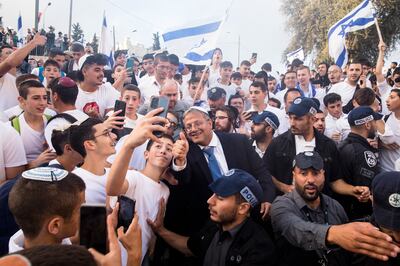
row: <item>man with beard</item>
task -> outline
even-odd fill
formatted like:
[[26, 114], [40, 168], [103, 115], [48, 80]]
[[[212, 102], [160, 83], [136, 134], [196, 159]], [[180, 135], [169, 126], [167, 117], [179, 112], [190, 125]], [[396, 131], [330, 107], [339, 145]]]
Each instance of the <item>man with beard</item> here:
[[280, 259], [278, 265], [312, 266], [317, 265], [350, 265], [349, 261], [351, 258], [345, 250], [363, 254], [387, 261], [390, 255], [395, 257], [400, 249], [393, 243], [388, 235], [379, 231], [369, 223], [347, 223], [348, 219], [343, 208], [337, 201], [322, 193], [325, 179], [323, 170], [324, 162], [321, 156], [316, 152], [307, 151], [299, 154], [294, 158], [293, 177], [295, 189], [291, 192], [277, 198], [273, 203], [271, 211], [272, 224], [276, 239]]
[[[347, 196], [344, 200], [343, 204], [350, 219], [352, 220], [364, 218], [372, 214], [372, 206], [369, 198], [370, 194], [369, 189], [374, 178], [380, 171], [377, 155], [378, 155], [378, 150], [371, 146], [367, 139], [374, 139], [378, 128], [384, 128], [384, 123], [380, 114], [374, 112], [370, 107], [365, 106], [361, 106], [349, 112], [348, 121], [352, 131], [339, 147], [340, 157], [341, 157], [340, 166], [342, 172], [343, 180], [338, 180], [332, 184], [336, 192]], [[353, 190], [357, 187], [357, 191]]]
[[251, 210], [262, 201], [263, 193], [261, 186], [253, 176], [243, 170], [235, 169], [231, 169], [208, 186], [212, 192], [207, 201], [209, 212], [210, 221], [199, 231], [194, 233], [189, 237], [179, 235], [165, 228], [163, 222], [163, 217], [165, 209], [163, 201], [161, 201], [158, 216], [153, 222], [150, 218], [147, 221], [155, 232], [174, 248], [187, 256], [195, 256], [201, 260], [203, 265], [207, 266], [211, 265], [220, 266], [224, 265], [228, 266], [239, 265], [275, 265], [275, 248], [269, 236], [260, 225], [254, 222], [250, 215]]
[[275, 132], [279, 126], [279, 120], [277, 116], [273, 113], [268, 111], [263, 111], [262, 113], [258, 113], [252, 117], [251, 134], [251, 138], [253, 141], [253, 146], [258, 155], [263, 159], [266, 151], [268, 147], [271, 142]]
[[313, 126], [316, 119], [315, 117], [318, 107], [316, 103], [310, 98], [297, 97], [293, 102], [288, 111], [290, 126], [290, 130], [283, 134], [273, 139], [266, 152], [264, 160], [274, 182], [280, 193], [287, 193], [294, 189], [291, 169], [294, 157], [301, 152], [310, 151], [317, 151], [322, 157], [326, 163], [324, 169], [328, 180], [325, 192], [329, 194], [329, 183], [340, 178], [339, 158], [339, 154], [334, 142], [316, 130]]
[[216, 111], [214, 119], [214, 130], [216, 131], [228, 133], [235, 133], [236, 129], [236, 122], [238, 115], [238, 111], [234, 107], [228, 106], [221, 106], [216, 109]]
[[316, 112], [315, 117], [314, 127], [319, 133], [324, 134], [325, 130], [325, 113], [320, 110], [317, 110], [317, 114]]

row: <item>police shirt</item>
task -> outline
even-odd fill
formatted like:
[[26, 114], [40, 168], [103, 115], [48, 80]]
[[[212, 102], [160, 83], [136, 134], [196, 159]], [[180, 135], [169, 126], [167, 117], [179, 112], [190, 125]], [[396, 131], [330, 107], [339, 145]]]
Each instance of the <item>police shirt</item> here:
[[[350, 133], [347, 138], [343, 141], [339, 147], [341, 168], [343, 177], [346, 182], [354, 186], [365, 186], [370, 187], [374, 177], [379, 173], [380, 169], [378, 162], [378, 150], [372, 147], [364, 137], [354, 133]], [[351, 220], [354, 219], [364, 218], [372, 213], [372, 206], [371, 202], [361, 203], [355, 197], [349, 196], [344, 200], [343, 204]]]

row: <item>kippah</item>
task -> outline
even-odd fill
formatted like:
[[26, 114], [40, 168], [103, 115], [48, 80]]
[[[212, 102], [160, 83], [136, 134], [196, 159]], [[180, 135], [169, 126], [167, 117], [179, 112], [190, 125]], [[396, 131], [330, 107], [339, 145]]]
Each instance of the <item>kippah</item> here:
[[32, 180], [50, 182], [60, 181], [65, 178], [68, 174], [68, 171], [62, 169], [50, 167], [39, 167], [37, 168], [31, 169], [23, 172], [22, 175], [23, 178]]

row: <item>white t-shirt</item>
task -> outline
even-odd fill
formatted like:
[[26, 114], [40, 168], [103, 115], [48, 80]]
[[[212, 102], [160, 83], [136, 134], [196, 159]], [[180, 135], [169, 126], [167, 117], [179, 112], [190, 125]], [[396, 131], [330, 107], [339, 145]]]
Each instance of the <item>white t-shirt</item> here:
[[139, 88], [141, 93], [141, 97], [144, 103], [149, 103], [150, 101], [151, 96], [159, 96], [159, 93], [161, 88], [161, 84], [159, 84], [154, 76], [150, 76], [145, 82], [140, 83]]
[[[129, 165], [129, 169], [134, 169], [139, 171], [143, 169], [144, 169], [146, 161], [144, 157], [144, 152], [145, 152], [148, 141], [145, 142], [145, 143], [135, 148], [132, 154], [131, 161], [130, 159]], [[116, 156], [120, 151], [124, 143], [128, 136], [123, 136], [117, 143], [115, 148], [116, 152], [116, 153], [111, 155], [107, 158], [107, 162], [111, 163], [112, 165], [115, 160]]]
[[[23, 112], [23, 109], [18, 105], [16, 105], [4, 111], [4, 113], [8, 118], [9, 119], [13, 117], [18, 116]], [[50, 116], [55, 116], [57, 113], [53, 110], [49, 108], [45, 108], [44, 114]]]
[[303, 136], [297, 135], [295, 135], [295, 139], [296, 153], [297, 154], [308, 151], [314, 151], [314, 150], [316, 146], [315, 138], [314, 138], [310, 141], [306, 141]]
[[[50, 148], [54, 151], [54, 149], [51, 140], [52, 133], [54, 129], [58, 129], [59, 130], [64, 129], [72, 123], [68, 122], [65, 118], [56, 118], [51, 121], [47, 125], [45, 129], [45, 137], [46, 141]], [[74, 110], [65, 111], [64, 113], [68, 114], [74, 117], [79, 121], [81, 122], [85, 120], [89, 117], [88, 115], [79, 110], [76, 109]]]
[[[9, 253], [17, 252], [23, 250], [24, 250], [24, 241], [25, 239], [24, 234], [22, 230], [19, 230], [10, 238], [9, 243]], [[64, 238], [66, 239], [63, 239], [61, 244], [64, 245], [72, 245], [72, 244], [69, 238]]]
[[103, 175], [99, 176], [92, 173], [84, 169], [80, 168], [77, 168], [71, 172], [82, 178], [85, 183], [86, 187], [85, 194], [86, 204], [106, 204], [106, 188], [105, 190], [106, 184], [106, 179], [108, 175], [110, 169], [106, 168]]
[[129, 185], [125, 196], [135, 200], [136, 201], [135, 210], [139, 216], [139, 222], [142, 232], [142, 259], [146, 254], [150, 245], [155, 239], [155, 235], [146, 220], [148, 219], [155, 220], [158, 212], [159, 202], [162, 197], [167, 202], [170, 193], [168, 187], [162, 182], [157, 182], [137, 171], [133, 170], [129, 170], [126, 175], [126, 179]]
[[[26, 154], [27, 161], [30, 162], [36, 159], [44, 150], [45, 139], [44, 134], [44, 130], [40, 132], [37, 131], [31, 128], [27, 123], [25, 119], [23, 114], [19, 116], [20, 128], [20, 133], [25, 150]], [[46, 126], [47, 120], [45, 116], [43, 116], [43, 119], [44, 127]]]
[[6, 178], [5, 168], [21, 166], [27, 164], [24, 146], [21, 138], [17, 131], [13, 129], [10, 125], [2, 122], [0, 122], [0, 185]]
[[240, 86], [242, 90], [244, 90], [247, 95], [249, 92], [250, 85], [252, 84], [252, 81], [247, 79], [242, 79], [242, 82]]
[[[385, 124], [385, 134], [377, 134], [383, 143], [388, 144], [396, 143], [396, 144], [400, 145], [400, 120], [395, 117], [394, 113], [389, 115], [389, 116]], [[379, 154], [380, 158], [381, 167], [383, 171], [395, 171], [395, 163], [400, 157], [400, 149], [393, 150], [381, 149]]]
[[7, 73], [1, 77], [0, 78], [0, 111], [4, 111], [13, 106], [18, 105], [18, 99], [19, 95], [18, 90], [16, 86], [16, 78], [12, 75], [8, 73]]
[[[341, 127], [338, 127], [338, 121], [342, 118], [347, 120], [347, 116], [346, 114], [342, 114], [342, 115], [339, 119], [332, 116], [328, 113], [325, 119], [325, 130], [324, 134], [329, 138], [332, 138], [332, 135], [335, 133], [341, 133]], [[342, 138], [341, 140], [343, 140]]]
[[88, 92], [84, 91], [78, 86], [79, 90], [75, 105], [76, 105], [76, 108], [84, 112], [86, 104], [94, 102], [98, 104], [100, 116], [104, 116], [106, 109], [114, 108], [115, 100], [119, 100], [120, 94], [110, 83], [105, 83], [100, 86], [96, 91], [92, 92]]
[[216, 69], [214, 69], [211, 65], [209, 72], [209, 76], [208, 80], [209, 84], [215, 83], [220, 77], [220, 67], [219, 67]]
[[[125, 123], [124, 127], [133, 129], [135, 128], [138, 121], [144, 117], [144, 116], [138, 113], [136, 113], [137, 117], [137, 119], [136, 120], [130, 119], [131, 118], [125, 116]], [[105, 115], [109, 117], [110, 116], [113, 114], [113, 110], [110, 111]]]
[[232, 83], [229, 85], [227, 85], [221, 84], [219, 79], [217, 79], [216, 82], [212, 83], [210, 83], [210, 88], [217, 87], [219, 87], [225, 90], [226, 94], [226, 101], [225, 103], [227, 106], [228, 102], [228, 101], [231, 95], [235, 95], [236, 93], [236, 85]]
[[333, 93], [339, 94], [341, 96], [342, 104], [343, 106], [347, 105], [350, 100], [352, 100], [353, 97], [355, 92], [356, 86], [352, 86], [345, 81], [337, 83], [331, 86], [333, 87], [329, 90], [328, 94]]

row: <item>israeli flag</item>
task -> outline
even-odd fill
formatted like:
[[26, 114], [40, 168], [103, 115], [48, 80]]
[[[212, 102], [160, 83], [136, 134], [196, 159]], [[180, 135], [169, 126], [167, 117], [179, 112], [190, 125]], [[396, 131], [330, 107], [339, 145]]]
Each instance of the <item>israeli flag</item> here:
[[109, 60], [109, 64], [112, 68], [114, 63], [113, 52], [114, 54], [112, 40], [111, 35], [112, 37], [111, 32], [108, 28], [105, 13], [104, 11], [101, 33], [100, 42], [99, 53], [101, 53], [107, 56]]
[[290, 64], [292, 63], [294, 59], [298, 59], [303, 61], [304, 59], [304, 52], [302, 47], [300, 47], [300, 48], [287, 54], [286, 56], [287, 60], [289, 63]]
[[208, 65], [212, 57], [220, 31], [224, 19], [208, 19], [205, 20], [189, 23], [182, 26], [171, 28], [163, 33], [162, 36], [166, 47], [169, 53], [174, 53], [179, 57], [181, 62], [185, 64], [202, 65]]
[[22, 47], [24, 43], [24, 39], [22, 25], [22, 17], [20, 12], [17, 23], [17, 36], [18, 38], [17, 47]]
[[331, 27], [328, 32], [328, 37], [329, 55], [334, 58], [336, 64], [342, 68], [346, 65], [348, 60], [348, 56], [347, 51], [345, 45], [345, 38], [347, 33], [367, 28], [374, 24], [374, 19], [372, 3], [368, 0], [365, 0], [360, 4], [348, 14]]

